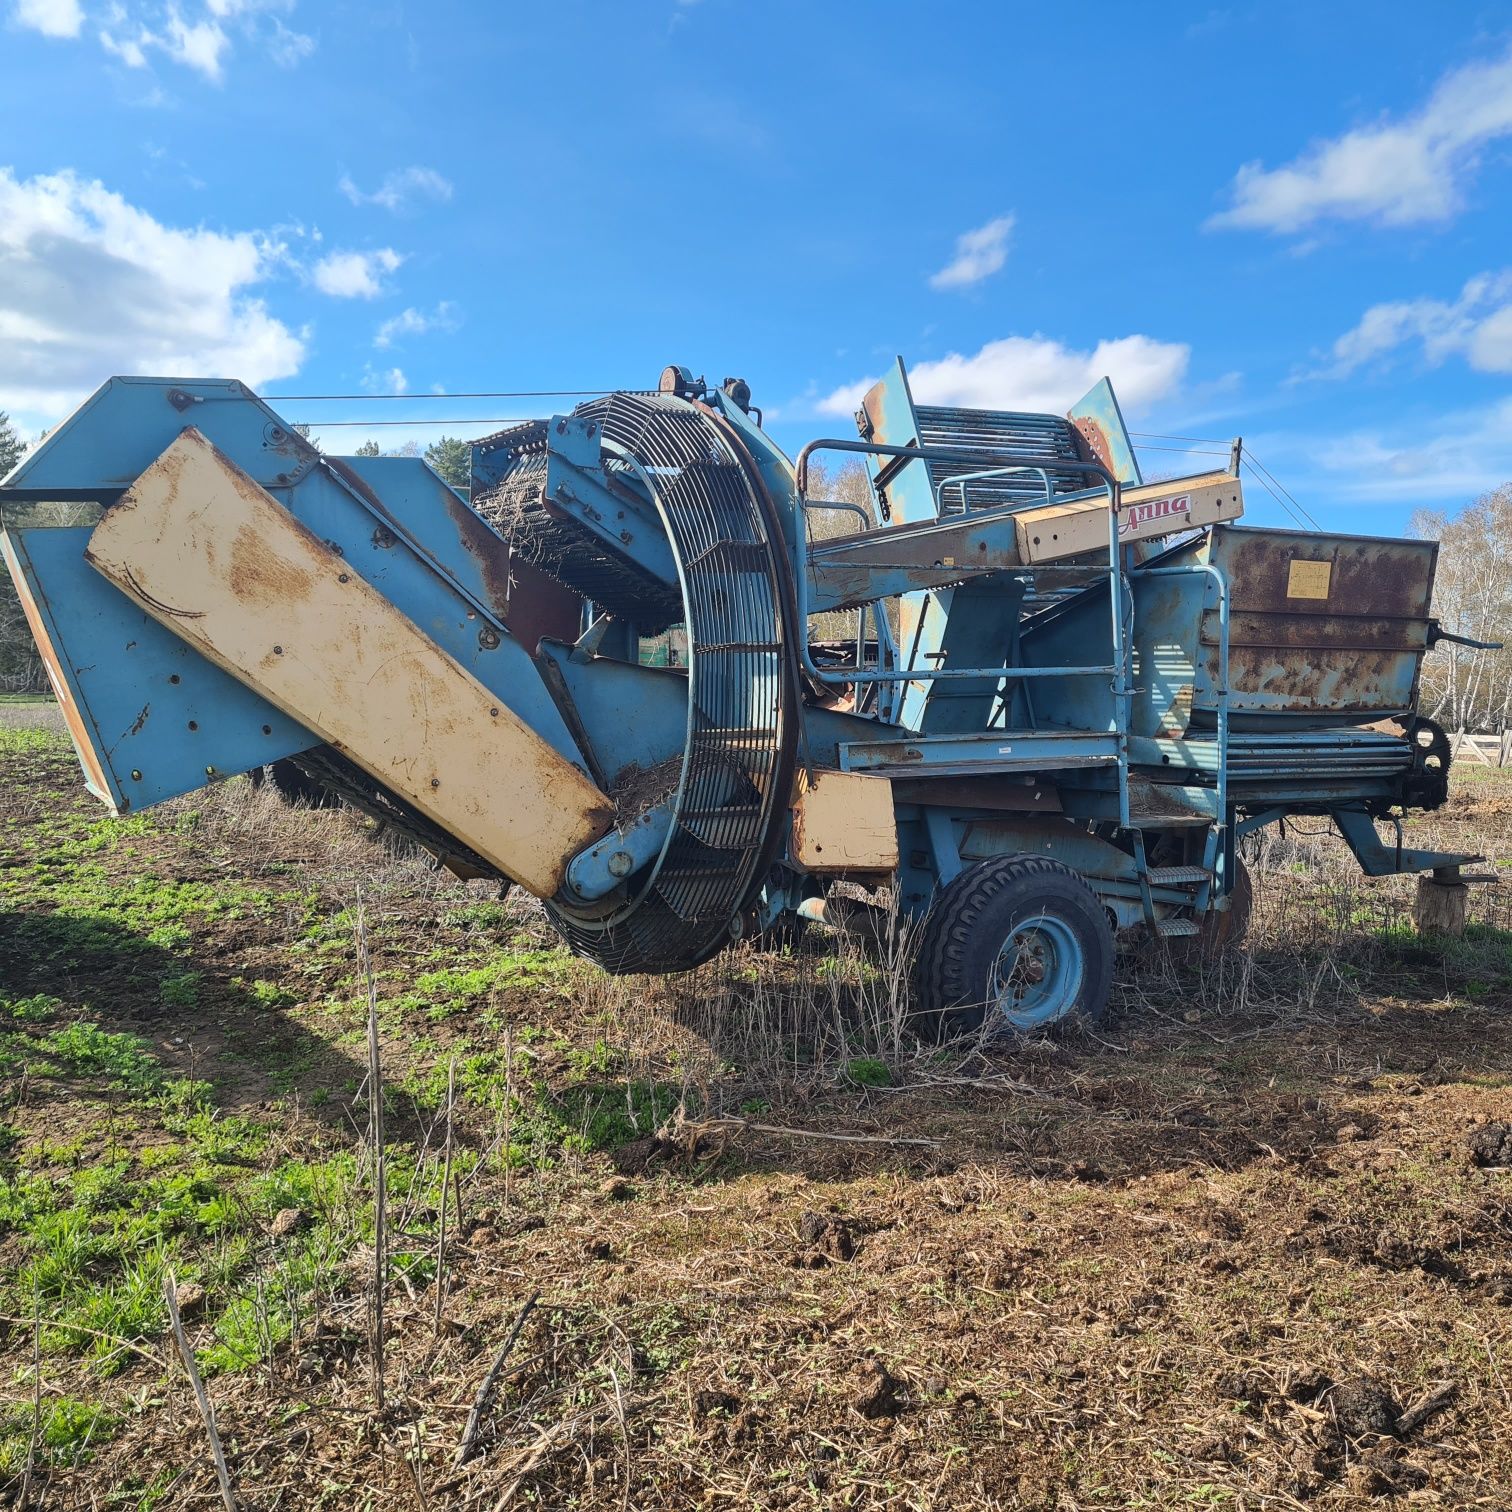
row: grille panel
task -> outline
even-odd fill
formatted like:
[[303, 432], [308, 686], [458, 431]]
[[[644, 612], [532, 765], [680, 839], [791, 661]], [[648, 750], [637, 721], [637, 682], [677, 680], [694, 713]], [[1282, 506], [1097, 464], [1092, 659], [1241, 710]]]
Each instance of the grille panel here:
[[[681, 594], [675, 617], [687, 626], [689, 718], [674, 828], [663, 855], [633, 896], [605, 918], [548, 903], [551, 919], [573, 948], [614, 972], [666, 972], [685, 969], [713, 955], [730, 941], [732, 921], [739, 919], [763, 881], [768, 840], [785, 815], [797, 729], [796, 686], [788, 673], [789, 636], [776, 562], [782, 543], [772, 538], [753, 481], [713, 416], [672, 397], [618, 394], [579, 407], [577, 414], [600, 421], [605, 442], [634, 458], [651, 488], [679, 566]], [[644, 625], [638, 601], [625, 612]]]

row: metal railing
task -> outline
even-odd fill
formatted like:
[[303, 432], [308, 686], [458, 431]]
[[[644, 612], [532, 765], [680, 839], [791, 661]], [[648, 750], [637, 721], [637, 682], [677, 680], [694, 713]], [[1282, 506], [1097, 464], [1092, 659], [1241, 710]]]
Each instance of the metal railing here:
[[[1129, 638], [1123, 612], [1127, 585], [1123, 575], [1119, 536], [1121, 482], [1098, 462], [1032, 455], [986, 454], [977, 450], [910, 446], [826, 438], [809, 442], [800, 450], [795, 467], [796, 490], [801, 509], [801, 560], [795, 564], [800, 656], [805, 672], [819, 684], [837, 687], [867, 683], [892, 684], [990, 678], [1000, 681], [1042, 676], [1079, 677], [1107, 676], [1111, 679], [1113, 729], [1118, 748], [1118, 791], [1120, 822], [1126, 830], [1130, 825], [1128, 773], [1129, 682]], [[961, 668], [880, 667], [818, 668], [811, 655], [806, 632], [809, 617], [808, 458], [823, 450], [931, 463], [962, 464], [977, 467], [979, 475], [1035, 470], [1048, 480], [1051, 473], [1099, 478], [1109, 499], [1109, 565], [1098, 570], [1109, 579], [1113, 658], [1110, 663], [1084, 666]], [[1068, 569], [1066, 564], [1025, 564], [1013, 570], [1025, 573]], [[1027, 507], [1028, 501], [1005, 512]]]
[[[1146, 578], [1205, 575], [1216, 587], [1219, 629], [1218, 686], [1214, 691], [1216, 701], [1217, 757], [1215, 778], [1216, 800], [1215, 823], [1209, 828], [1203, 864], [1215, 878], [1218, 849], [1227, 826], [1230, 728], [1229, 707], [1231, 597], [1227, 573], [1209, 562], [1174, 566], [1132, 570], [1131, 576]], [[1210, 897], [1212, 882], [1208, 882], [1199, 890], [1194, 912], [1204, 912]]]

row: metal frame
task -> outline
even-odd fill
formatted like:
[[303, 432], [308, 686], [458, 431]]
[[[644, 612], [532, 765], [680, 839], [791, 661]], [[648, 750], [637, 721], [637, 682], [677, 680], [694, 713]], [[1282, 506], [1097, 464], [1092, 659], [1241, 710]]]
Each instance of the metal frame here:
[[[995, 678], [1000, 681], [1039, 676], [1080, 677], [1111, 676], [1114, 733], [1119, 746], [1118, 791], [1120, 824], [1127, 829], [1131, 821], [1128, 790], [1129, 644], [1124, 614], [1126, 590], [1119, 539], [1120, 480], [1099, 462], [1007, 453], [991, 468], [978, 470], [977, 476], [1018, 471], [1083, 475], [1100, 479], [1109, 499], [1109, 562], [1101, 571], [1108, 578], [1113, 658], [1109, 664], [1065, 667], [924, 668], [868, 669], [861, 666], [824, 670], [814, 665], [805, 634], [798, 639], [804, 671], [823, 686], [846, 686], [860, 683], [907, 684], [922, 681]], [[929, 463], [978, 463], [993, 459], [978, 451], [820, 438], [804, 445], [795, 464], [796, 495], [800, 506], [800, 524], [805, 524], [809, 457], [820, 451], [835, 451]], [[800, 541], [803, 559], [796, 564], [799, 626], [808, 624], [809, 574], [807, 568], [808, 538], [804, 527]], [[1027, 564], [1013, 570], [1029, 575], [1048, 570], [1067, 570], [1065, 564]]]

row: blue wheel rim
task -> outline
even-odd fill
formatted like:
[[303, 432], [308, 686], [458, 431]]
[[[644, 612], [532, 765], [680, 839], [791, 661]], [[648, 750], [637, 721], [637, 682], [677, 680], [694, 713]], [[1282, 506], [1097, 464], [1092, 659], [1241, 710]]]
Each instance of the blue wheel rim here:
[[1046, 914], [1024, 920], [1012, 929], [994, 961], [988, 984], [988, 1007], [1016, 1031], [1033, 1030], [1058, 1021], [1073, 1010], [1080, 997], [1087, 972], [1085, 954], [1076, 934], [1064, 921]]

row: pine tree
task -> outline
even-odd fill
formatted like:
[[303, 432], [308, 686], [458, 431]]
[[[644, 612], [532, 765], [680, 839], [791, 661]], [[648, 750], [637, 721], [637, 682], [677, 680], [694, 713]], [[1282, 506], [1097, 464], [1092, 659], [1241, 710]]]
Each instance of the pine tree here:
[[465, 492], [469, 488], [470, 478], [471, 444], [458, 438], [444, 436], [424, 450], [424, 457], [428, 464], [451, 486]]
[[25, 448], [6, 412], [0, 411], [0, 479], [9, 473], [23, 455]]

